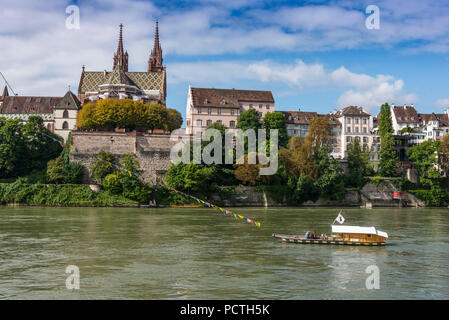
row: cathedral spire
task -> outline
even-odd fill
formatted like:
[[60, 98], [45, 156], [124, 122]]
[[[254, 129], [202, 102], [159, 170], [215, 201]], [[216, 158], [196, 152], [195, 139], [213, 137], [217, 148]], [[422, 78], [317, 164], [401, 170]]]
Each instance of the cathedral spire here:
[[162, 55], [162, 49], [159, 41], [159, 37], [158, 20], [156, 20], [155, 34], [154, 43], [148, 63], [148, 72], [161, 72], [163, 71], [163, 67], [162, 62], [163, 62]]
[[123, 71], [128, 72], [128, 55], [127, 50], [125, 53], [123, 46], [123, 24], [120, 24], [120, 29], [118, 46], [117, 51], [114, 56], [114, 60], [113, 69], [115, 69], [116, 65], [120, 65], [123, 70]]

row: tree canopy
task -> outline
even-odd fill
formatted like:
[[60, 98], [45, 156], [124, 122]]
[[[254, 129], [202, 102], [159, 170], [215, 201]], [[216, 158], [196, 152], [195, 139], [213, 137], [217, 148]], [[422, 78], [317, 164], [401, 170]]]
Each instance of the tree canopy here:
[[42, 118], [35, 116], [31, 116], [26, 123], [22, 123], [20, 119], [8, 119], [0, 118], [0, 178], [15, 177], [25, 175], [35, 170], [44, 170], [48, 161], [57, 157], [62, 151], [62, 143], [63, 139], [59, 136], [51, 132], [44, 126]]
[[131, 130], [138, 128], [142, 128], [150, 130], [161, 129], [168, 131], [172, 131], [181, 127], [182, 123], [182, 116], [177, 110], [168, 108], [156, 103], [146, 104], [140, 101], [134, 101], [130, 99], [124, 99], [120, 100], [114, 99], [104, 99], [97, 102], [92, 102], [85, 104], [78, 114], [77, 125], [78, 128], [87, 130], [98, 129], [108, 129], [123, 128]]

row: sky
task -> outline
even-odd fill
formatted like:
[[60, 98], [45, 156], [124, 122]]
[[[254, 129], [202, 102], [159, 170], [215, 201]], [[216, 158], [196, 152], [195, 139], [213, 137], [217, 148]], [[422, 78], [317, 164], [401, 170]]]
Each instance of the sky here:
[[[63, 96], [69, 87], [76, 93], [83, 64], [87, 71], [111, 70], [118, 40], [119, 24], [123, 23], [124, 48], [129, 52], [129, 71], [146, 71], [148, 58], [153, 45], [155, 21], [159, 20], [160, 39], [167, 72], [167, 106], [179, 110], [184, 116], [189, 84], [194, 87], [272, 90], [276, 110], [299, 110], [326, 113], [350, 105], [362, 106], [376, 115], [384, 102], [397, 105], [412, 104], [422, 113], [443, 112], [449, 105], [449, 1], [423, 0], [350, 1], [346, 0], [324, 1], [199, 0], [189, 1], [99, 0], [48, 0], [44, 1], [22, 0], [0, 0], [0, 69], [16, 93], [23, 95], [46, 95]], [[79, 8], [79, 28], [68, 28], [65, 21], [71, 18], [65, 9], [72, 4]], [[372, 22], [373, 12], [365, 10], [370, 4], [379, 7], [379, 29], [367, 29], [366, 21]], [[0, 86], [5, 84], [0, 77]]]

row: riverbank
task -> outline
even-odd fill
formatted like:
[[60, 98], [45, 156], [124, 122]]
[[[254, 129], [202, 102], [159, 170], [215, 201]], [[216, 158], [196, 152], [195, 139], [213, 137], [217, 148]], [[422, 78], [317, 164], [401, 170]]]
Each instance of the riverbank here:
[[[139, 203], [119, 194], [115, 194], [87, 184], [43, 184], [39, 183], [31, 184], [18, 180], [11, 183], [0, 183], [0, 204], [12, 206], [36, 206], [59, 207], [139, 207]], [[429, 190], [413, 190], [409, 192], [402, 192], [398, 200], [394, 195], [399, 191], [390, 181], [383, 181], [379, 184], [367, 183], [362, 189], [347, 189], [344, 197], [339, 200], [332, 200], [321, 198], [315, 201], [307, 201], [298, 206], [305, 207], [360, 207], [364, 208], [383, 207], [428, 207], [433, 206], [430, 198], [433, 193]], [[290, 206], [287, 200], [286, 190], [280, 188], [269, 188], [275, 186], [227, 186], [220, 189], [221, 191], [203, 199], [223, 207], [283, 207]], [[199, 204], [183, 197], [163, 187], [154, 189], [153, 197], [159, 205], [179, 207], [197, 205]], [[440, 207], [447, 207], [449, 203], [449, 192], [446, 192], [447, 203], [443, 203]]]
[[49, 206], [61, 207], [65, 206], [76, 207], [134, 207], [139, 206], [137, 202], [126, 198], [120, 195], [116, 195], [102, 190], [92, 190], [89, 185], [65, 184], [58, 185], [52, 184], [43, 184], [39, 183], [31, 184], [25, 183], [19, 180], [12, 183], [0, 183], [0, 204], [6, 205]]

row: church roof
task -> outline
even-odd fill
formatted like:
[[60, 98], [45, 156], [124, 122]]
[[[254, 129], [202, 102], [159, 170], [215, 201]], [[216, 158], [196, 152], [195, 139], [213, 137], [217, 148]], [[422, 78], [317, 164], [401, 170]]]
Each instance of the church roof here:
[[0, 107], [0, 114], [32, 114], [53, 113], [53, 107], [59, 103], [62, 99], [62, 97], [53, 97], [31, 96], [6, 96], [3, 101]]
[[109, 84], [116, 84], [135, 85], [128, 77], [123, 70], [120, 65], [116, 65], [116, 66], [112, 72], [110, 73], [106, 79], [106, 83]]
[[[127, 82], [121, 84], [127, 84], [134, 85], [142, 90], [157, 90], [162, 91], [164, 83], [163, 78], [163, 72], [125, 72], [123, 71], [119, 74], [111, 75], [115, 73], [113, 72], [82, 71], [79, 87], [79, 93], [92, 92], [98, 91], [100, 85], [111, 83], [108, 81], [119, 82]], [[126, 80], [123, 79], [125, 75]]]
[[78, 110], [81, 109], [81, 104], [77, 97], [69, 90], [68, 91], [60, 101], [55, 107], [57, 109], [74, 109]]

